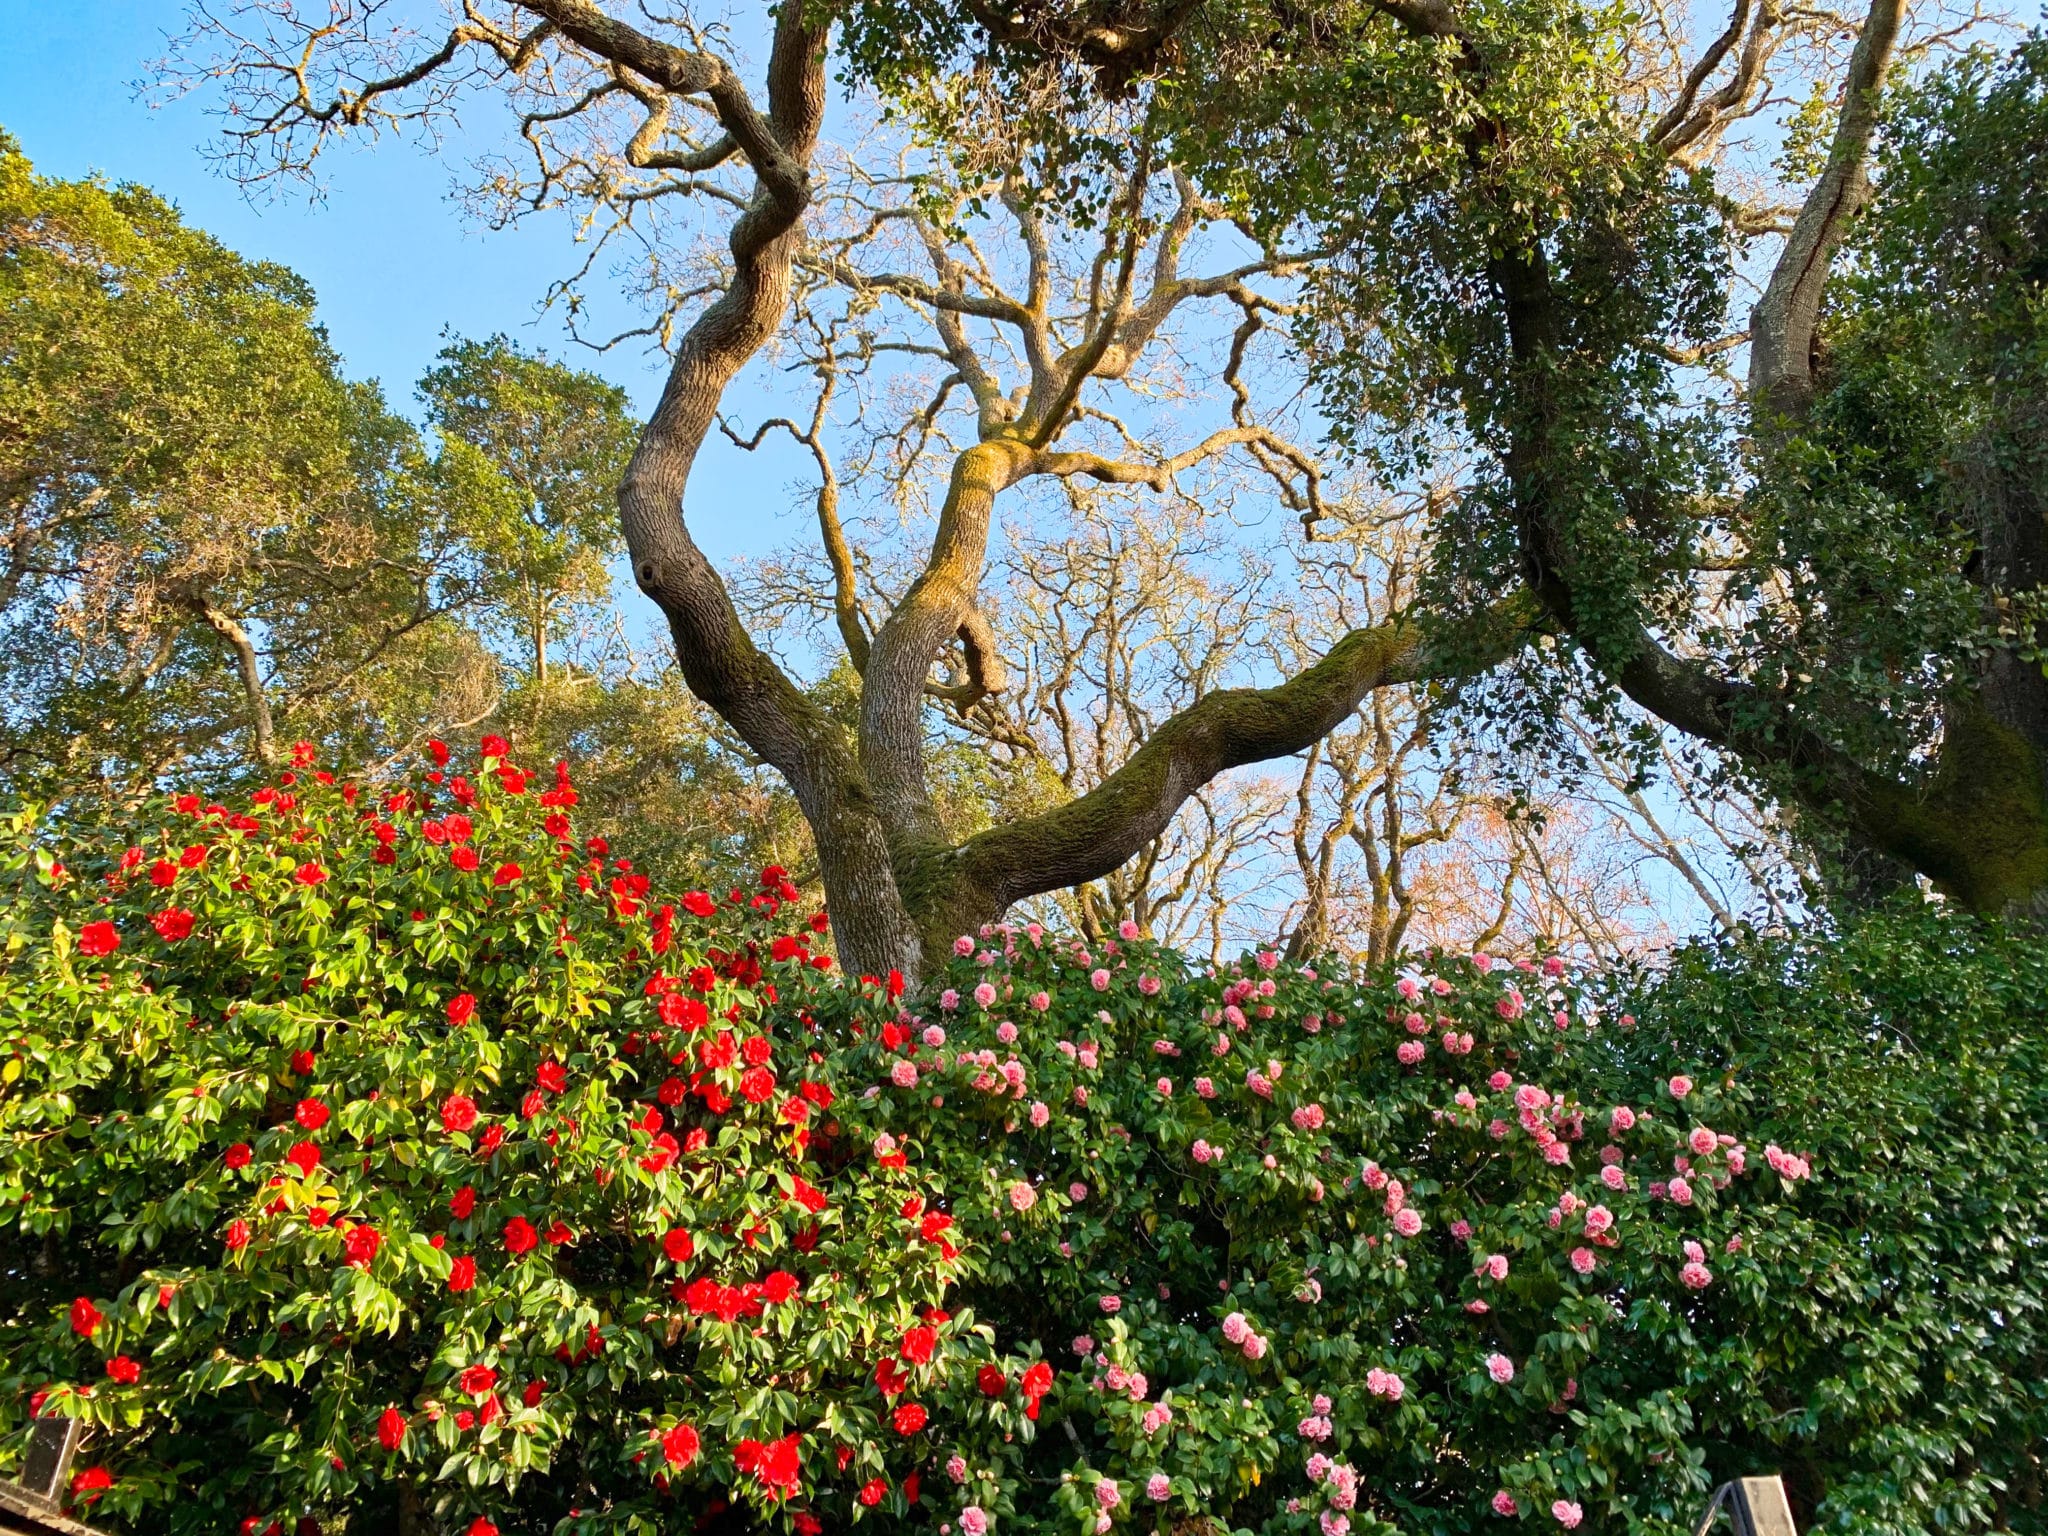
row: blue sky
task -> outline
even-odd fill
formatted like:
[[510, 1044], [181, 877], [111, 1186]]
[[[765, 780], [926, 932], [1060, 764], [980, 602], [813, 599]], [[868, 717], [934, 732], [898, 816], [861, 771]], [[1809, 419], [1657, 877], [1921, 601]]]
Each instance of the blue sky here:
[[[283, 262], [310, 280], [319, 296], [319, 314], [353, 376], [379, 378], [396, 408], [412, 409], [411, 388], [441, 346], [444, 329], [479, 337], [502, 331], [625, 386], [643, 411], [652, 405], [661, 384], [660, 360], [639, 350], [600, 355], [569, 344], [557, 320], [537, 309], [549, 282], [569, 270], [576, 256], [564, 221], [493, 233], [448, 200], [462, 152], [445, 161], [396, 140], [326, 157], [324, 196], [317, 202], [296, 191], [255, 205], [210, 166], [205, 153], [215, 129], [202, 100], [187, 99], [152, 109], [135, 87], [182, 19], [180, 0], [0, 0], [9, 48], [0, 52], [0, 119], [43, 174], [71, 178], [94, 172], [150, 186], [176, 203], [188, 219], [245, 255]], [[692, 483], [691, 526], [714, 560], [764, 551], [796, 532], [785, 512], [804, 462], [791, 452], [743, 459], [714, 439]], [[641, 619], [652, 610], [629, 592], [625, 600]]]

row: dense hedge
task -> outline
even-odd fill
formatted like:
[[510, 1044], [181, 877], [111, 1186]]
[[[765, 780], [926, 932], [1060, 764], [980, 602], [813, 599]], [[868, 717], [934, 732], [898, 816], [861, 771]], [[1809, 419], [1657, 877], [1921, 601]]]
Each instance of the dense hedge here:
[[775, 869], [751, 889], [661, 897], [604, 846], [578, 842], [567, 772], [527, 774], [491, 739], [471, 779], [433, 761], [410, 783], [360, 790], [309, 769], [233, 808], [179, 796], [123, 829], [17, 817], [0, 920], [0, 1457], [19, 1455], [31, 1412], [90, 1421], [74, 1495], [110, 1527], [141, 1530], [645, 1531], [771, 1524], [813, 1535], [866, 1521], [962, 1532], [1224, 1526], [1298, 1536], [1499, 1526], [1675, 1533], [1721, 1476], [1786, 1468], [1805, 1516], [1848, 1531], [2038, 1527], [2043, 961], [2025, 944], [1911, 913], [1839, 935], [1689, 951], [1653, 984], [1588, 991], [1558, 965], [1442, 955], [1395, 974], [1295, 967], [1263, 954], [1211, 975], [1132, 935], [1091, 948], [1023, 925], [964, 937], [916, 999], [887, 978], [846, 982], [821, 955], [829, 925]]

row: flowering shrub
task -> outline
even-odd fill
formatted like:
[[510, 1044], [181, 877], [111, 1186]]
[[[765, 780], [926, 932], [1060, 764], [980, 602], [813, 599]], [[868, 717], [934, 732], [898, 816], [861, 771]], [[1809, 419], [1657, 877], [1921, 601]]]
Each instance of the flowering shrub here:
[[[939, 1310], [963, 1256], [943, 1217], [923, 1217], [928, 1170], [847, 1162], [832, 1129], [833, 1097], [799, 1010], [774, 1011], [779, 982], [821, 975], [816, 919], [777, 869], [755, 889], [657, 902], [628, 862], [573, 836], [575, 792], [566, 773], [530, 775], [491, 738], [471, 779], [444, 767], [373, 793], [300, 768], [234, 808], [179, 795], [118, 834], [17, 821], [6, 861], [0, 1086], [0, 1429], [18, 1455], [30, 1413], [75, 1415], [90, 1425], [72, 1489], [107, 1523], [196, 1531], [289, 1529], [298, 1518], [353, 1513], [356, 1528], [650, 1530], [686, 1484], [693, 1516], [716, 1494], [757, 1514], [826, 1508], [825, 1488], [906, 1471], [930, 1450], [917, 1399], [942, 1371], [998, 1364], [974, 1321]], [[900, 1355], [899, 1391], [884, 1397], [874, 1377]]]
[[[5, 869], [0, 1234], [0, 1443], [18, 1455], [33, 1412], [89, 1421], [73, 1497], [109, 1525], [135, 1529], [575, 1532], [771, 1527], [813, 1536], [870, 1521], [963, 1533], [1251, 1530], [1320, 1536], [1387, 1527], [1678, 1532], [1720, 1477], [1787, 1469], [1802, 1518], [1865, 1532], [2039, 1526], [2012, 1489], [2039, 1437], [2040, 1068], [2021, 1029], [1990, 1045], [1990, 1017], [2038, 1018], [2043, 985], [1994, 985], [2008, 951], [1892, 931], [1889, 974], [1842, 943], [1687, 957], [1639, 1004], [1590, 992], [1558, 964], [1441, 955], [1402, 973], [1320, 973], [1261, 954], [1213, 975], [1130, 935], [1088, 946], [1020, 924], [962, 938], [919, 997], [830, 971], [823, 921], [776, 869], [750, 889], [662, 898], [600, 844], [578, 844], [568, 775], [528, 775], [487, 739], [482, 771], [360, 791], [304, 769], [235, 809], [178, 798], [121, 836], [20, 820]], [[1882, 1031], [1903, 1014], [1933, 1057], [1900, 1052]], [[1855, 1085], [1838, 1103], [1813, 1066]]]
[[1062, 1366], [1046, 1407], [1081, 1435], [965, 1447], [959, 1498], [999, 1524], [1108, 1532], [1120, 1522], [1197, 1519], [1303, 1535], [1508, 1520], [1674, 1528], [1695, 1515], [1708, 1485], [1703, 1431], [1744, 1410], [1740, 1397], [1692, 1391], [1704, 1365], [1774, 1306], [1772, 1275], [1811, 1239], [1800, 1198], [1815, 1172], [1798, 1149], [1753, 1144], [1722, 1083], [1673, 1071], [1621, 1098], [1578, 1092], [1585, 1057], [1634, 1024], [1595, 1006], [1561, 966], [1448, 955], [1404, 974], [1322, 975], [1263, 953], [1215, 976], [1130, 936], [1091, 947], [1022, 926], [962, 938], [930, 1006], [874, 1030], [836, 1073], [844, 1117], [877, 1151], [936, 1166], [976, 1264], [965, 1292], [1007, 1345], [1043, 1341]]

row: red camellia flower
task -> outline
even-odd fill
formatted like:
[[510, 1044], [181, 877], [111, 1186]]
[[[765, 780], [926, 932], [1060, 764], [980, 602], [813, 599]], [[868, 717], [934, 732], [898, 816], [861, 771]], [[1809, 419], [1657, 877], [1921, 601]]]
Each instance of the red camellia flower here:
[[458, 1189], [449, 1202], [450, 1210], [456, 1218], [466, 1220], [473, 1212], [476, 1200], [476, 1192], [472, 1186], [464, 1185]]
[[480, 857], [473, 848], [463, 846], [453, 849], [450, 855], [450, 863], [458, 870], [464, 872], [473, 872], [480, 866]]
[[494, 886], [503, 887], [515, 883], [523, 877], [523, 870], [519, 864], [509, 862], [499, 866], [494, 873], [493, 882]]
[[477, 1271], [475, 1257], [464, 1255], [453, 1260], [448, 1281], [448, 1288], [451, 1293], [467, 1292], [474, 1287]]
[[138, 1362], [125, 1355], [118, 1355], [105, 1361], [105, 1369], [107, 1376], [118, 1384], [133, 1385], [140, 1380], [141, 1368]]
[[495, 1524], [483, 1517], [478, 1517], [466, 1531], [465, 1536], [500, 1536], [499, 1529]]
[[545, 1233], [546, 1239], [550, 1245], [560, 1246], [574, 1242], [574, 1232], [561, 1218], [557, 1218], [550, 1223]]
[[685, 911], [700, 918], [709, 918], [716, 913], [716, 901], [704, 891], [691, 891], [684, 895], [681, 903]]
[[763, 1066], [754, 1066], [746, 1069], [741, 1076], [740, 1085], [741, 1094], [749, 1103], [758, 1104], [766, 1102], [775, 1092], [777, 1080], [772, 1070]]
[[115, 926], [111, 921], [96, 921], [82, 925], [78, 935], [78, 948], [82, 954], [92, 957], [103, 957], [120, 948], [121, 938]]
[[536, 1080], [539, 1087], [551, 1092], [560, 1093], [566, 1089], [567, 1081], [566, 1069], [561, 1062], [550, 1059], [541, 1062], [536, 1072]]
[[482, 756], [489, 758], [503, 759], [509, 756], [509, 743], [500, 735], [493, 734], [483, 737], [479, 744], [479, 750]]
[[153, 928], [165, 942], [178, 942], [190, 936], [195, 922], [194, 914], [187, 910], [179, 908], [168, 908], [152, 914], [149, 920]]
[[544, 1110], [546, 1101], [541, 1091], [537, 1088], [528, 1092], [522, 1100], [520, 1111], [521, 1117], [529, 1120], [537, 1116]]
[[976, 1373], [976, 1385], [983, 1395], [992, 1398], [1002, 1397], [1008, 1388], [1007, 1377], [1000, 1368], [992, 1364], [984, 1364]]
[[916, 1366], [930, 1363], [937, 1341], [937, 1331], [929, 1326], [920, 1325], [907, 1330], [903, 1336], [899, 1352], [904, 1359]]
[[345, 1239], [345, 1258], [348, 1265], [359, 1268], [367, 1268], [373, 1261], [381, 1245], [381, 1234], [374, 1228], [366, 1224], [358, 1224], [351, 1228]]
[[762, 1282], [762, 1297], [768, 1304], [781, 1305], [786, 1303], [798, 1292], [801, 1282], [793, 1275], [781, 1270], [777, 1270], [770, 1273]]
[[796, 1491], [800, 1483], [801, 1436], [794, 1433], [766, 1444], [755, 1440], [742, 1440], [733, 1445], [734, 1464], [739, 1470], [752, 1473], [762, 1485], [777, 1497], [786, 1497]]
[[224, 1165], [231, 1170], [238, 1170], [248, 1165], [252, 1158], [252, 1151], [248, 1143], [238, 1142], [230, 1146], [223, 1155]]
[[248, 1223], [240, 1218], [229, 1222], [224, 1235], [225, 1246], [231, 1251], [243, 1249], [250, 1239], [251, 1231]]
[[679, 1265], [689, 1260], [694, 1255], [694, 1241], [692, 1235], [686, 1230], [678, 1228], [669, 1231], [663, 1239], [663, 1249], [668, 1259]]
[[539, 1240], [539, 1234], [531, 1222], [523, 1216], [515, 1216], [506, 1223], [503, 1236], [505, 1249], [515, 1257], [522, 1256], [535, 1248]]
[[80, 1295], [72, 1304], [69, 1314], [70, 1324], [75, 1333], [84, 1337], [90, 1337], [103, 1320], [103, 1315], [89, 1298]]
[[886, 1495], [889, 1485], [880, 1477], [869, 1480], [861, 1489], [858, 1496], [861, 1504], [868, 1507], [876, 1507]]
[[892, 1424], [897, 1433], [907, 1436], [918, 1432], [924, 1428], [928, 1419], [927, 1411], [920, 1404], [907, 1403], [897, 1406], [892, 1416]]
[[471, 994], [464, 992], [451, 999], [446, 1006], [446, 1015], [450, 1026], [459, 1027], [467, 1023], [474, 1015], [477, 999]]
[[324, 1103], [316, 1099], [307, 1098], [299, 1101], [295, 1108], [294, 1117], [298, 1124], [310, 1131], [319, 1131], [330, 1119], [330, 1111]]
[[293, 1053], [290, 1059], [291, 1070], [295, 1074], [302, 1076], [310, 1076], [314, 1071], [317, 1060], [315, 1053], [309, 1050], [300, 1050]]
[[72, 1477], [70, 1485], [72, 1493], [89, 1501], [96, 1498], [113, 1485], [113, 1477], [104, 1467], [91, 1467], [79, 1471]]
[[294, 880], [303, 886], [314, 887], [323, 883], [329, 878], [328, 871], [317, 862], [308, 861], [299, 865], [294, 872]]
[[538, 1406], [545, 1393], [545, 1383], [541, 1380], [537, 1379], [529, 1382], [522, 1394], [522, 1403], [529, 1408]]
[[1053, 1380], [1053, 1371], [1044, 1361], [1033, 1363], [1025, 1372], [1020, 1382], [1020, 1391], [1025, 1398], [1027, 1418], [1037, 1420], [1041, 1398], [1051, 1391]]
[[701, 1442], [697, 1431], [691, 1425], [679, 1423], [659, 1436], [664, 1458], [670, 1467], [677, 1468], [685, 1467], [696, 1458], [700, 1450]]
[[179, 873], [179, 866], [169, 859], [159, 858], [151, 865], [150, 876], [151, 883], [160, 888], [167, 888], [174, 885]]
[[286, 1161], [299, 1169], [302, 1178], [309, 1178], [322, 1161], [318, 1147], [310, 1141], [300, 1141], [292, 1146], [286, 1155]]
[[401, 1448], [407, 1432], [407, 1420], [395, 1407], [387, 1407], [379, 1417], [377, 1432], [379, 1441], [385, 1450], [395, 1452]]
[[441, 1107], [441, 1120], [445, 1133], [457, 1134], [469, 1131], [476, 1124], [478, 1113], [476, 1103], [466, 1095], [452, 1094], [446, 1099]]
[[473, 1398], [483, 1398], [492, 1392], [498, 1380], [496, 1369], [484, 1364], [473, 1364], [462, 1371], [458, 1378], [458, 1386], [464, 1394]]

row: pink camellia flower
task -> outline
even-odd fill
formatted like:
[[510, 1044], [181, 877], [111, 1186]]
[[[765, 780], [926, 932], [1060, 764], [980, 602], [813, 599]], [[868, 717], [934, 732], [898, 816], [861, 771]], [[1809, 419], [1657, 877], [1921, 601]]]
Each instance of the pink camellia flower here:
[[975, 947], [975, 940], [969, 935], [959, 935], [953, 942], [953, 951], [955, 955], [963, 958], [973, 954]]
[[1143, 1432], [1150, 1437], [1172, 1420], [1171, 1409], [1162, 1404], [1155, 1404], [1148, 1408], [1142, 1420]]
[[1552, 1141], [1543, 1146], [1543, 1155], [1546, 1162], [1560, 1167], [1570, 1162], [1570, 1152], [1569, 1145], [1562, 1141]]
[[1312, 1401], [1312, 1409], [1315, 1414], [1326, 1416], [1332, 1412], [1334, 1406], [1333, 1402], [1327, 1395], [1317, 1394]]
[[1689, 1095], [1694, 1086], [1693, 1080], [1683, 1075], [1676, 1075], [1669, 1080], [1668, 1087], [1671, 1096], [1677, 1099], [1682, 1099]]
[[1121, 1496], [1119, 1487], [1115, 1480], [1104, 1478], [1095, 1485], [1095, 1498], [1099, 1506], [1106, 1510], [1118, 1507], [1121, 1502]]
[[1146, 1485], [1147, 1496], [1155, 1502], [1163, 1502], [1171, 1495], [1171, 1480], [1164, 1472], [1155, 1472], [1149, 1478]]
[[1688, 1206], [1693, 1203], [1694, 1195], [1690, 1184], [1686, 1179], [1675, 1177], [1667, 1185], [1667, 1194], [1673, 1202], [1682, 1206]]
[[1473, 1229], [1470, 1223], [1461, 1217], [1451, 1224], [1449, 1230], [1452, 1237], [1458, 1241], [1467, 1241], [1472, 1235]]
[[980, 983], [975, 987], [973, 995], [978, 1006], [984, 1009], [991, 1007], [996, 1000], [997, 994], [995, 987], [992, 983], [985, 981]]
[[1626, 1106], [1619, 1106], [1611, 1111], [1609, 1119], [1610, 1132], [1614, 1134], [1625, 1132], [1633, 1128], [1637, 1122], [1637, 1117], [1634, 1111]]
[[1325, 1112], [1320, 1104], [1310, 1103], [1296, 1108], [1291, 1115], [1292, 1122], [1296, 1127], [1305, 1131], [1315, 1131], [1321, 1129], [1325, 1121]]
[[1109, 989], [1112, 974], [1106, 969], [1098, 968], [1091, 972], [1089, 978], [1092, 988], [1098, 992], [1103, 992]]
[[1248, 1359], [1255, 1361], [1263, 1359], [1268, 1352], [1269, 1342], [1264, 1336], [1253, 1333], [1246, 1338], [1243, 1347], [1243, 1352]]
[[1689, 1289], [1698, 1290], [1703, 1289], [1712, 1282], [1712, 1274], [1704, 1264], [1697, 1262], [1688, 1262], [1681, 1268], [1680, 1277], [1682, 1284]]
[[1510, 1264], [1506, 1254], [1494, 1253], [1487, 1256], [1475, 1270], [1475, 1274], [1485, 1276], [1496, 1282], [1505, 1280], [1509, 1272]]
[[950, 1457], [945, 1465], [945, 1470], [949, 1478], [957, 1484], [963, 1484], [967, 1477], [968, 1467], [964, 1458], [956, 1453]]
[[1510, 987], [1506, 993], [1495, 1002], [1495, 1012], [1504, 1020], [1512, 1021], [1521, 1018], [1525, 1010], [1524, 998], [1517, 988]]
[[1145, 996], [1155, 996], [1160, 992], [1162, 984], [1157, 976], [1148, 973], [1140, 976], [1138, 987], [1141, 994]]
[[890, 1079], [898, 1088], [909, 1089], [916, 1087], [919, 1080], [919, 1072], [915, 1064], [907, 1060], [899, 1059], [892, 1064], [890, 1071]]
[[1546, 958], [1541, 965], [1544, 976], [1554, 979], [1562, 977], [1565, 970], [1565, 963], [1562, 957], [1553, 955]]
[[1512, 1086], [1512, 1077], [1505, 1070], [1497, 1070], [1487, 1079], [1490, 1090], [1497, 1092], [1504, 1092]]
[[1417, 979], [1411, 976], [1402, 976], [1397, 984], [1397, 991], [1404, 1000], [1413, 1001], [1420, 995], [1420, 985]]
[[1589, 1275], [1594, 1271], [1597, 1261], [1595, 1254], [1584, 1246], [1574, 1247], [1569, 1256], [1569, 1261], [1574, 1271], [1581, 1275]]
[[943, 1028], [935, 1024], [926, 1027], [922, 1033], [923, 1042], [930, 1047], [936, 1048], [944, 1045], [947, 1037]]
[[997, 1024], [996, 1035], [998, 1041], [1006, 1045], [1014, 1043], [1018, 1036], [1017, 1028], [1014, 1023], [1007, 1021]]
[[1114, 1294], [1106, 1294], [1099, 1298], [1099, 1307], [1103, 1313], [1112, 1315], [1120, 1311], [1122, 1304], [1121, 1296]]
[[1190, 1154], [1198, 1164], [1206, 1165], [1220, 1155], [1203, 1139], [1198, 1139], [1190, 1146]]
[[1169, 1078], [1163, 1077], [1156, 1080], [1155, 1088], [1160, 1097], [1171, 1097], [1173, 1092], [1173, 1084]]
[[1494, 1494], [1490, 1504], [1496, 1514], [1505, 1517], [1514, 1517], [1518, 1512], [1517, 1502], [1507, 1490], [1501, 1489]]
[[1085, 1200], [1088, 1194], [1088, 1186], [1084, 1183], [1077, 1181], [1070, 1184], [1068, 1192], [1071, 1201], [1079, 1203]]
[[989, 1516], [978, 1506], [970, 1505], [963, 1509], [960, 1516], [960, 1527], [965, 1536], [984, 1536], [990, 1524]]
[[1213, 1080], [1205, 1076], [1195, 1078], [1194, 1087], [1198, 1096], [1204, 1099], [1212, 1099], [1217, 1095]]
[[1804, 1158], [1785, 1151], [1773, 1143], [1766, 1146], [1765, 1154], [1768, 1165], [1786, 1179], [1797, 1182], [1810, 1176], [1811, 1170], [1809, 1162]]
[[1034, 1101], [1030, 1106], [1028, 1115], [1031, 1125], [1035, 1128], [1042, 1128], [1048, 1123], [1050, 1116], [1049, 1106], [1040, 1101]]
[[1326, 1509], [1319, 1517], [1319, 1525], [1324, 1536], [1348, 1536], [1350, 1523], [1347, 1515]]
[[1600, 1180], [1607, 1188], [1618, 1192], [1625, 1188], [1627, 1181], [1626, 1174], [1619, 1165], [1609, 1164], [1600, 1169]]
[[1696, 1126], [1689, 1135], [1688, 1144], [1695, 1155], [1704, 1156], [1713, 1152], [1719, 1144], [1716, 1134], [1710, 1129], [1704, 1126]]
[[1503, 1354], [1495, 1352], [1486, 1356], [1484, 1364], [1490, 1377], [1496, 1384], [1505, 1384], [1513, 1380], [1515, 1373], [1514, 1362]]
[[1424, 1224], [1420, 1216], [1413, 1208], [1404, 1208], [1395, 1214], [1392, 1222], [1395, 1232], [1404, 1237], [1413, 1237], [1419, 1234]]
[[1035, 1188], [1028, 1181], [1018, 1180], [1010, 1185], [1007, 1192], [1009, 1202], [1014, 1210], [1020, 1213], [1028, 1211], [1034, 1207], [1038, 1198]]
[[1043, 1013], [1049, 1010], [1051, 1002], [1049, 993], [1041, 991], [1032, 995], [1029, 1002], [1034, 1011]]
[[1419, 1040], [1403, 1041], [1396, 1049], [1397, 1059], [1405, 1066], [1414, 1066], [1423, 1060], [1426, 1048], [1423, 1042]]
[[1589, 1236], [1598, 1237], [1611, 1229], [1614, 1222], [1614, 1214], [1603, 1205], [1593, 1205], [1587, 1209], [1584, 1225], [1584, 1232]]
[[939, 1000], [940, 1006], [943, 1011], [951, 1012], [957, 1010], [959, 1003], [959, 995], [957, 990], [949, 988], [941, 992]]
[[1235, 1345], [1241, 1345], [1249, 1335], [1250, 1328], [1247, 1320], [1242, 1312], [1232, 1312], [1225, 1317], [1222, 1326], [1222, 1333], [1226, 1340]]
[[1554, 1518], [1566, 1530], [1575, 1529], [1583, 1520], [1583, 1511], [1578, 1503], [1560, 1499], [1552, 1503], [1551, 1511]]

